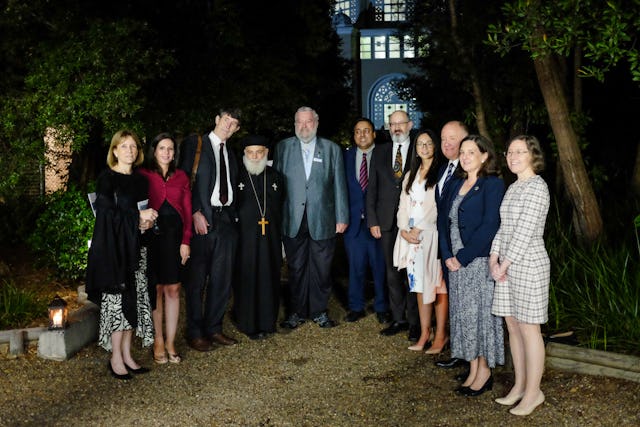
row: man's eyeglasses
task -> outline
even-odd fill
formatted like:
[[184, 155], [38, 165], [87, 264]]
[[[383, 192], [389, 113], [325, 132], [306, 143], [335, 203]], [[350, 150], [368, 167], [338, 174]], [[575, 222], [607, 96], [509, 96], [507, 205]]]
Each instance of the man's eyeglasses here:
[[401, 126], [405, 124], [409, 123], [409, 121], [403, 121], [401, 122], [390, 122], [389, 125], [391, 127], [397, 126]]

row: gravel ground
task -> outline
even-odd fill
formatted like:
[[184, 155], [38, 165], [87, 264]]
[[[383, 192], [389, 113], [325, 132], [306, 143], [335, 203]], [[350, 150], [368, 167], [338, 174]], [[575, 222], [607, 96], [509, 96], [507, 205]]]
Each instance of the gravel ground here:
[[[226, 322], [226, 333], [239, 339], [238, 345], [201, 353], [189, 349], [181, 337], [178, 344], [184, 358], [181, 364], [154, 365], [150, 351], [136, 346], [136, 353], [143, 365], [153, 367], [151, 372], [128, 381], [113, 380], [106, 369], [108, 354], [94, 343], [64, 363], [39, 359], [32, 348], [26, 356], [11, 360], [0, 360], [0, 426], [36, 425], [102, 425], [276, 426], [356, 426], [365, 425], [398, 426], [430, 425], [435, 426], [559, 426], [640, 426], [640, 383], [566, 373], [550, 369], [545, 372], [542, 388], [548, 399], [529, 417], [519, 418], [509, 414], [508, 409], [492, 402], [510, 387], [511, 373], [505, 368], [495, 369], [495, 389], [476, 398], [459, 397], [453, 390], [458, 385], [453, 377], [458, 371], [435, 368], [434, 357], [407, 350], [406, 336], [383, 337], [378, 334], [380, 327], [373, 314], [355, 323], [343, 323], [328, 331], [308, 323], [288, 334], [278, 333], [263, 341], [250, 341]], [[342, 319], [345, 310], [333, 299], [329, 312], [337, 319]], [[448, 351], [440, 357], [448, 358]]]

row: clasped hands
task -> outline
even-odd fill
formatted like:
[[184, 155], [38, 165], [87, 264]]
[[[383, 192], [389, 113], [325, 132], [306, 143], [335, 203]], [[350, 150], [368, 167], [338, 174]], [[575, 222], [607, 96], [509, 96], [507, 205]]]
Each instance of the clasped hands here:
[[497, 255], [491, 254], [489, 261], [489, 266], [492, 277], [496, 282], [503, 282], [507, 280], [507, 275], [506, 273], [510, 263], [507, 259], [500, 263]]
[[158, 212], [151, 208], [139, 211], [139, 229], [144, 232], [152, 227], [154, 223], [158, 216]]
[[458, 270], [462, 267], [462, 264], [458, 261], [456, 257], [452, 257], [445, 260], [445, 265], [448, 269], [449, 271], [454, 272]]
[[422, 230], [416, 227], [414, 227], [409, 230], [402, 230], [400, 231], [401, 235], [401, 237], [405, 239], [408, 243], [413, 244], [419, 244], [421, 240], [420, 235], [422, 231]]

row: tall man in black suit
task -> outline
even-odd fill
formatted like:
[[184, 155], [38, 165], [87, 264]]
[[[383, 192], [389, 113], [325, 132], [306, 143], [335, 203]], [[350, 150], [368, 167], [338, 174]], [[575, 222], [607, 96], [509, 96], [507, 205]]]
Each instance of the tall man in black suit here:
[[200, 145], [197, 137], [193, 136], [186, 139], [183, 144], [180, 168], [190, 175], [197, 167], [192, 192], [192, 203], [194, 234], [191, 243], [191, 255], [185, 287], [185, 295], [188, 345], [198, 351], [210, 351], [213, 343], [221, 345], [231, 345], [237, 343], [235, 339], [228, 337], [222, 333], [222, 322], [230, 296], [231, 286], [231, 277], [238, 237], [234, 190], [237, 184], [238, 165], [232, 150], [227, 147], [228, 139], [239, 129], [241, 111], [234, 109], [221, 109], [215, 119], [215, 129], [202, 137]]
[[[462, 139], [468, 135], [468, 129], [466, 125], [459, 121], [450, 121], [444, 125], [441, 131], [441, 149], [444, 155], [448, 160], [441, 168], [439, 172], [439, 180], [436, 189], [436, 201], [439, 215], [447, 216], [450, 212], [445, 212], [441, 202], [445, 197], [447, 189], [447, 184], [459, 166], [459, 150]], [[452, 359], [441, 361], [437, 361], [436, 365], [443, 368], [450, 368], [467, 363], [463, 359], [452, 358]], [[448, 287], [448, 269], [444, 264], [444, 259], [442, 263], [443, 276]], [[460, 376], [465, 380], [468, 374], [461, 374]], [[437, 229], [439, 233], [446, 233], [446, 230]]]
[[366, 201], [367, 217], [367, 223], [371, 233], [376, 239], [381, 239], [385, 260], [389, 302], [393, 318], [393, 323], [381, 331], [381, 335], [394, 335], [404, 330], [409, 330], [409, 339], [414, 341], [418, 339], [420, 332], [419, 319], [416, 298], [409, 298], [409, 289], [406, 283], [406, 274], [393, 266], [393, 249], [398, 231], [396, 219], [403, 177], [409, 168], [408, 156], [415, 150], [414, 145], [410, 139], [410, 134], [413, 124], [406, 112], [402, 110], [397, 110], [389, 116], [389, 126], [392, 143], [378, 145], [370, 166], [369, 182]]

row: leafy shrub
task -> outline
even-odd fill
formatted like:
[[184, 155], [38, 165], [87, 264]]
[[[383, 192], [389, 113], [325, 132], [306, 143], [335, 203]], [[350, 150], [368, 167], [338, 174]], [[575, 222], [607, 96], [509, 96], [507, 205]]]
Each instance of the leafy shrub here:
[[597, 243], [589, 247], [581, 247], [571, 240], [572, 230], [561, 227], [559, 215], [551, 219], [546, 242], [551, 260], [550, 319], [548, 327], [554, 331], [572, 329], [576, 331], [580, 343], [598, 349], [637, 353], [640, 346], [640, 245], [638, 238], [638, 227], [640, 227], [640, 216], [635, 219], [635, 241], [619, 241], [612, 244]]
[[42, 204], [38, 198], [28, 197], [21, 197], [17, 198], [9, 199], [0, 204], [0, 242], [8, 246], [17, 244], [23, 241], [25, 237], [33, 230], [34, 224], [42, 208]]
[[4, 280], [0, 286], [0, 329], [17, 328], [26, 326], [33, 320], [43, 316], [47, 311], [47, 302], [38, 297], [37, 293], [17, 288], [13, 282]]
[[88, 248], [88, 242], [92, 236], [94, 218], [88, 201], [86, 192], [71, 187], [66, 191], [59, 191], [47, 197], [44, 211], [37, 220], [35, 229], [28, 239], [29, 246], [40, 256], [39, 260], [45, 264], [53, 267], [61, 278], [74, 280], [84, 277], [86, 267]]

